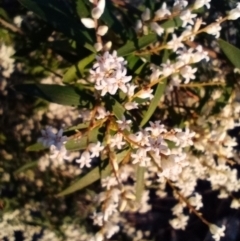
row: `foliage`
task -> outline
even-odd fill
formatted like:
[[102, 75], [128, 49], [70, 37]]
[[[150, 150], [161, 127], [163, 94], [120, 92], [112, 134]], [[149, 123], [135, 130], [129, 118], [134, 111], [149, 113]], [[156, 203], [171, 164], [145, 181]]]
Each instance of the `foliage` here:
[[[83, 240], [171, 240], [167, 230], [185, 230], [177, 233], [178, 239], [193, 240], [208, 240], [207, 231], [217, 241], [229, 234], [213, 201], [227, 199], [229, 204], [223, 203], [224, 210], [239, 209], [239, 165], [238, 140], [234, 136], [239, 124], [239, 81], [240, 55], [239, 26], [240, 4], [227, 1], [196, 0], [191, 2], [178, 0], [161, 2], [148, 0], [132, 2], [112, 0], [83, 0], [69, 1], [13, 0], [10, 7], [6, 1], [1, 1], [0, 14], [0, 118], [1, 122], [0, 133], [0, 188], [1, 228], [0, 239], [12, 239], [20, 233], [25, 240]], [[149, 216], [153, 221], [146, 225], [143, 221]], [[159, 211], [159, 206], [165, 204], [166, 212]], [[239, 234], [235, 231], [235, 241]], [[195, 237], [192, 230], [197, 230]]]

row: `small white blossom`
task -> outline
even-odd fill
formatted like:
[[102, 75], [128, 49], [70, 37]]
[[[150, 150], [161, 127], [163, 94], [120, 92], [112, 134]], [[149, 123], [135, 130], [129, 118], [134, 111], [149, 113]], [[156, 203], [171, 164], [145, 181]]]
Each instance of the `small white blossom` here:
[[164, 3], [163, 3], [161, 8], [155, 12], [155, 17], [159, 18], [160, 19], [165, 17], [171, 15], [171, 13], [168, 9], [165, 1]]
[[219, 23], [214, 23], [216, 24], [212, 24], [208, 27], [207, 28], [205, 31], [207, 33], [213, 35], [215, 35], [216, 38], [219, 38], [220, 36], [221, 27]]
[[192, 14], [190, 10], [186, 10], [182, 12], [181, 11], [180, 18], [183, 22], [182, 24], [182, 28], [183, 27], [187, 26], [187, 24], [193, 25], [194, 23], [193, 19], [198, 15], [196, 14]]
[[124, 106], [126, 110], [138, 109], [138, 103], [136, 102], [127, 102]]
[[177, 215], [177, 217], [171, 220], [169, 221], [171, 222], [169, 222], [174, 229], [180, 229], [185, 230], [185, 228], [186, 228], [189, 217], [190, 216], [185, 216], [184, 214], [181, 214]]
[[141, 17], [143, 21], [147, 21], [150, 20], [151, 16], [150, 9], [148, 8], [147, 7], [143, 13], [142, 13]]
[[132, 122], [131, 120], [126, 120], [125, 115], [124, 117], [123, 115], [122, 120], [118, 120], [116, 121], [118, 124], [118, 128], [121, 130], [125, 130], [126, 128], [126, 130], [130, 131], [131, 126], [130, 128], [130, 126]]
[[217, 226], [214, 224], [210, 224], [209, 227], [209, 229], [213, 236], [213, 239], [215, 239], [215, 241], [219, 241], [221, 237], [224, 237], [225, 236], [224, 232], [226, 228], [225, 225], [221, 225], [223, 226], [221, 228]]
[[103, 214], [101, 213], [97, 213], [95, 211], [91, 217], [93, 220], [93, 224], [95, 225], [102, 226], [103, 224]]
[[110, 147], [117, 147], [117, 149], [120, 149], [118, 150], [122, 149], [122, 147], [126, 144], [124, 140], [123, 142], [123, 135], [120, 133], [119, 133], [115, 134], [115, 135], [111, 137], [110, 142]]
[[150, 165], [151, 158], [147, 156], [147, 153], [145, 149], [143, 149], [139, 148], [136, 153], [132, 153], [131, 156], [133, 158], [132, 163], [135, 164], [139, 163], [140, 166], [146, 167]]
[[193, 68], [190, 66], [186, 66], [182, 68], [181, 67], [180, 72], [181, 76], [186, 80], [183, 82], [188, 83], [189, 83], [189, 82], [191, 79], [195, 79], [196, 77], [194, 73], [197, 71], [197, 68]]
[[153, 89], [149, 88], [144, 88], [146, 89], [141, 90], [139, 94], [138, 93], [137, 97], [144, 99], [148, 98], [151, 99], [153, 98], [152, 91], [153, 93]]
[[95, 157], [99, 157], [99, 156], [101, 152], [104, 148], [105, 147], [100, 145], [102, 144], [98, 141], [97, 143], [92, 143], [88, 145], [88, 149], [90, 150], [91, 154], [90, 158], [91, 156], [91, 158]]
[[167, 43], [167, 45], [168, 49], [172, 49], [174, 52], [178, 50], [179, 48], [183, 48], [184, 47], [184, 43], [183, 45], [182, 40], [183, 40], [181, 36], [179, 37], [177, 37], [174, 33], [172, 36], [172, 40]]
[[208, 9], [210, 8], [210, 4], [211, 0], [195, 0], [195, 2], [193, 6], [193, 9], [198, 9], [204, 6], [205, 4]]
[[84, 151], [81, 155], [81, 157], [75, 161], [80, 164], [80, 168], [83, 168], [85, 166], [89, 168], [91, 167], [91, 157], [89, 152], [88, 151]]
[[150, 25], [151, 30], [157, 33], [158, 36], [161, 36], [164, 32], [164, 28], [163, 28], [158, 24], [156, 22], [152, 22]]
[[240, 3], [237, 3], [237, 7], [236, 8], [231, 10], [228, 14], [228, 20], [235, 20], [239, 18], [240, 16]]

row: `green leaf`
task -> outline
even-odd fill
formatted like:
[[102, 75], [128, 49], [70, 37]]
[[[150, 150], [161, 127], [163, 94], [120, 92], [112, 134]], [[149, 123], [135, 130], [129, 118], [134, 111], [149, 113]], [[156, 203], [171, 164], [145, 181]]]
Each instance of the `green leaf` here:
[[40, 151], [46, 149], [46, 147], [45, 147], [40, 143], [36, 143], [26, 148], [26, 151], [31, 152], [35, 152]]
[[88, 56], [80, 61], [76, 64], [70, 67], [64, 75], [63, 78], [63, 82], [65, 83], [69, 83], [74, 81], [84, 76], [84, 71], [87, 66], [94, 60], [95, 56], [95, 54], [92, 54]]
[[91, 102], [89, 101], [94, 101], [92, 95], [88, 94], [84, 90], [76, 89], [70, 86], [66, 86], [42, 84], [22, 84], [20, 85], [16, 85], [14, 88], [21, 93], [40, 98], [48, 101], [51, 102], [64, 105], [75, 106], [87, 107], [89, 106]]
[[106, 103], [107, 110], [108, 110], [114, 114], [117, 119], [122, 119], [123, 115], [124, 117], [125, 110], [123, 106], [113, 97], [109, 95], [108, 96], [104, 96], [104, 98], [103, 98], [105, 103]]
[[86, 48], [93, 52], [96, 52], [92, 45], [93, 43], [93, 39], [86, 30], [81, 30], [83, 27], [79, 19], [75, 17], [69, 5], [66, 1], [61, 1], [61, 2], [53, 0], [44, 1], [40, 0], [18, 0], [22, 5], [32, 11], [46, 22], [52, 25], [52, 27], [63, 33], [67, 36], [76, 40], [80, 43]]
[[[82, 189], [88, 186], [94, 182], [98, 180], [103, 177], [103, 178], [108, 176], [111, 172], [111, 167], [109, 163], [105, 168], [101, 169], [98, 167], [97, 167], [93, 169], [84, 176], [74, 183], [69, 187], [64, 190], [58, 194], [56, 195], [59, 197], [67, 195]], [[129, 151], [127, 150], [126, 150], [122, 152], [116, 155], [116, 157], [119, 164], [126, 156], [127, 156]]]
[[141, 127], [143, 127], [149, 120], [155, 111], [159, 103], [160, 99], [164, 92], [166, 85], [166, 80], [163, 81], [158, 84], [158, 85], [153, 99], [152, 99], [148, 109], [143, 118], [140, 124]]
[[[157, 41], [158, 37], [157, 34], [153, 33], [152, 33], [145, 36], [139, 38], [135, 40], [128, 41], [125, 45], [118, 49], [118, 51], [117, 51], [119, 56], [125, 56], [130, 54], [137, 50], [139, 50], [143, 48], [156, 41]], [[165, 29], [175, 27], [180, 27], [182, 23], [182, 20], [179, 18], [175, 18], [167, 21], [160, 26], [164, 28]]]
[[94, 128], [94, 129], [88, 132], [86, 136], [85, 134], [84, 136], [79, 138], [79, 140], [69, 140], [65, 145], [66, 149], [70, 151], [83, 150], [87, 147], [89, 143], [95, 143], [100, 139], [100, 135], [99, 128]]
[[70, 127], [64, 130], [64, 133], [71, 131], [76, 130], [84, 129], [89, 127], [90, 122], [89, 121], [87, 122], [81, 123], [75, 126]]
[[89, 17], [90, 12], [89, 11], [84, 0], [77, 0], [76, 6], [77, 8], [77, 12], [80, 18], [84, 18]]
[[0, 16], [4, 18], [6, 20], [10, 22], [11, 20], [8, 15], [8, 13], [2, 8], [0, 8]]
[[30, 169], [37, 166], [38, 162], [39, 161], [35, 161], [27, 163], [20, 168], [15, 171], [14, 173], [15, 175], [25, 171], [26, 170]]
[[142, 37], [135, 41], [129, 41], [122, 47], [117, 50], [119, 56], [125, 56], [130, 54], [137, 50], [139, 50], [143, 48], [156, 41], [157, 41], [157, 35], [152, 33]]
[[240, 68], [240, 49], [227, 42], [222, 39], [220, 39], [218, 40], [220, 47], [226, 56], [227, 56], [230, 61], [236, 68]]
[[142, 194], [144, 190], [144, 175], [146, 168], [139, 165], [137, 167], [136, 185], [136, 201], [139, 202], [141, 201]]

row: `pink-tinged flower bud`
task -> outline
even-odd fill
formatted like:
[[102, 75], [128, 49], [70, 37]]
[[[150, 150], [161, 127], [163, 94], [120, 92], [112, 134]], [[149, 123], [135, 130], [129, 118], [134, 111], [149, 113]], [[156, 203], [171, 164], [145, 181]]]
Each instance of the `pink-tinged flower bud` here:
[[97, 34], [101, 36], [103, 36], [107, 33], [108, 29], [108, 26], [104, 25], [102, 25], [98, 27]]
[[100, 0], [95, 8], [93, 8], [91, 13], [93, 18], [95, 19], [99, 19], [103, 13], [105, 8], [105, 0]]
[[94, 47], [97, 52], [101, 51], [103, 47], [101, 43], [96, 43], [95, 42]]
[[108, 41], [104, 46], [105, 51], [110, 50], [112, 46], [112, 42], [110, 41]]
[[82, 18], [81, 21], [83, 25], [87, 28], [95, 28], [95, 23], [93, 19], [89, 18]]

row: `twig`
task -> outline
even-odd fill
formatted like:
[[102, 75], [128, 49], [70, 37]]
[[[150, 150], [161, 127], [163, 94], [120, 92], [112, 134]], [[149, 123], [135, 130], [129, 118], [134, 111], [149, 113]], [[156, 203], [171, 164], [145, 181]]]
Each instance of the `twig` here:
[[4, 27], [12, 31], [13, 32], [23, 35], [24, 35], [24, 32], [23, 31], [12, 24], [6, 21], [0, 17], [0, 24]]

